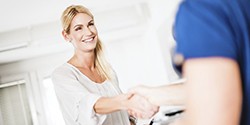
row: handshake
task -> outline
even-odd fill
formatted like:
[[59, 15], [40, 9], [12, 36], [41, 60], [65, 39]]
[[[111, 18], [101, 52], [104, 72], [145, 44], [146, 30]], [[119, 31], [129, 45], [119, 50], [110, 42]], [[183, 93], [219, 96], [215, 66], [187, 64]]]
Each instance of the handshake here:
[[152, 88], [151, 88], [144, 86], [138, 86], [129, 90], [128, 93], [119, 95], [118, 98], [119, 98], [121, 103], [123, 103], [124, 109], [128, 111], [129, 115], [140, 119], [146, 119], [150, 118], [159, 111], [159, 107], [155, 101], [151, 98], [152, 94]]

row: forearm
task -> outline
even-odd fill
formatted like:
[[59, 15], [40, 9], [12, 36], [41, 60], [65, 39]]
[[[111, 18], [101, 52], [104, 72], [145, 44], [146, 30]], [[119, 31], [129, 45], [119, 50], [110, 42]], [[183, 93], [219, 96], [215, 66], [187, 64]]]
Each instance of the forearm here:
[[97, 101], [94, 106], [94, 109], [96, 113], [102, 114], [106, 114], [110, 113], [124, 109], [126, 109], [124, 105], [123, 106], [124, 101], [119, 99], [116, 95], [115, 97], [102, 97], [99, 99]]
[[173, 85], [166, 85], [158, 87], [154, 87], [151, 91], [152, 94], [148, 95], [149, 96], [149, 100], [153, 103], [157, 105], [184, 105], [185, 100], [186, 98], [185, 89], [185, 85], [183, 84], [175, 84]]

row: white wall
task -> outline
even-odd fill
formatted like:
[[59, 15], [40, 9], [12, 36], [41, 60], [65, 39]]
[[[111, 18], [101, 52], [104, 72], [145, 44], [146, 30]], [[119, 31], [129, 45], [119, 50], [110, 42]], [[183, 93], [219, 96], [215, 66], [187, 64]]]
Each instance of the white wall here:
[[[174, 46], [175, 42], [172, 38], [172, 24], [174, 20], [175, 11], [179, 0], [145, 0], [123, 1], [111, 0], [104, 3], [93, 1], [85, 2], [91, 9], [96, 17], [96, 22], [100, 37], [105, 45], [107, 58], [117, 73], [121, 89], [125, 92], [131, 87], [141, 84], [155, 86], [168, 83], [174, 81], [178, 78], [171, 65], [171, 58], [170, 49]], [[33, 124], [46, 125], [46, 108], [43, 96], [44, 92], [41, 83], [45, 77], [49, 77], [54, 68], [65, 62], [72, 56], [73, 50], [72, 46], [64, 41], [60, 35], [60, 31], [59, 12], [70, 3], [63, 1], [53, 12], [52, 5], [56, 6], [58, 2], [52, 2], [51, 5], [45, 2], [33, 8], [37, 8], [36, 13], [43, 13], [42, 9], [47, 8], [48, 16], [36, 17], [29, 17], [27, 18], [40, 20], [38, 21], [33, 20], [29, 24], [26, 19], [21, 19], [19, 24], [14, 27], [13, 19], [15, 16], [11, 15], [12, 20], [0, 22], [11, 26], [5, 26], [0, 32], [0, 49], [5, 48], [7, 51], [0, 51], [0, 84], [6, 81], [6, 79], [17, 74], [27, 74], [30, 79], [28, 88], [30, 89], [30, 98], [33, 102], [33, 113], [33, 118], [37, 117], [37, 121]], [[20, 45], [18, 49], [7, 49], [16, 45]], [[26, 11], [32, 10], [30, 5]], [[31, 5], [36, 5], [36, 2], [31, 2]], [[30, 11], [29, 14], [35, 16]], [[15, 9], [21, 9], [19, 6]], [[25, 13], [25, 9], [21, 12]], [[48, 14], [52, 11], [52, 15]]]
[[174, 1], [152, 0], [148, 2], [148, 13], [147, 13], [149, 17], [146, 24], [145, 23], [143, 32], [140, 36], [136, 36], [132, 38], [123, 39], [107, 44], [110, 60], [113, 66], [117, 72], [120, 83], [122, 90], [127, 91], [131, 87], [140, 84], [155, 86], [169, 83], [178, 79], [178, 77], [172, 67], [171, 60], [170, 50], [175, 44], [175, 43], [172, 37], [172, 26], [174, 18], [176, 12], [176, 8], [179, 2], [178, 0]]
[[[99, 30], [100, 37], [106, 45], [108, 57], [118, 75], [123, 90], [125, 91], [129, 88], [138, 84], [157, 85], [170, 82], [177, 78], [171, 67], [171, 60], [169, 50], [174, 44], [171, 34], [172, 24], [178, 0], [174, 1], [156, 0], [150, 0], [146, 1], [133, 2], [121, 5], [117, 4], [119, 6], [112, 8], [112, 7], [101, 10], [92, 8], [96, 17], [96, 23]], [[32, 60], [32, 58], [37, 58], [49, 55], [51, 56], [55, 55], [53, 60], [59, 60], [64, 57], [58, 57], [56, 53], [60, 53], [72, 49], [72, 47], [66, 43], [64, 41], [60, 35], [60, 24], [59, 20], [54, 20], [56, 21], [34, 24], [20, 29], [18, 24], [18, 29], [0, 33], [0, 39], [3, 43], [11, 43], [15, 45], [21, 41], [28, 41], [28, 45], [15, 50], [0, 52], [0, 63], [4, 63], [4, 66], [0, 66], [4, 72], [5, 66], [12, 62], [19, 62], [17, 67], [25, 60]], [[21, 70], [28, 71], [29, 67], [23, 65]], [[43, 65], [49, 65], [45, 60]], [[16, 72], [18, 72], [20, 68], [15, 68]], [[61, 4], [59, 9], [63, 8]], [[25, 33], [22, 35], [18, 35], [21, 33]]]

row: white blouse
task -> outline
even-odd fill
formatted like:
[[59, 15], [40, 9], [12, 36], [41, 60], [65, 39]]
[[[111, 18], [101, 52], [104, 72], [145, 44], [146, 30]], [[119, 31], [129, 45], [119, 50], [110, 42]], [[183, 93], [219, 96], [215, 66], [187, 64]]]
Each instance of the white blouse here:
[[66, 125], [130, 125], [128, 113], [125, 111], [118, 111], [113, 113], [107, 114], [99, 114], [94, 111], [93, 107], [97, 100], [101, 97], [109, 97], [117, 95], [121, 93], [118, 83], [117, 79], [112, 82], [107, 80], [102, 83], [95, 83], [82, 73], [75, 67], [69, 63], [65, 63], [54, 71], [52, 75], [52, 78], [54, 85], [55, 90]]

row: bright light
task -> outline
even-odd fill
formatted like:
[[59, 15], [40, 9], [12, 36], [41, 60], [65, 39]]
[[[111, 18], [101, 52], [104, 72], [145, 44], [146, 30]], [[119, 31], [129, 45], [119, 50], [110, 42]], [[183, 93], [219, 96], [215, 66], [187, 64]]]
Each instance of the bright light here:
[[61, 112], [57, 99], [56, 95], [55, 94], [53, 83], [52, 84], [51, 78], [47, 78], [43, 80], [43, 84], [45, 92], [46, 106], [44, 107], [48, 108], [46, 110], [48, 121], [48, 125], [65, 125]]

